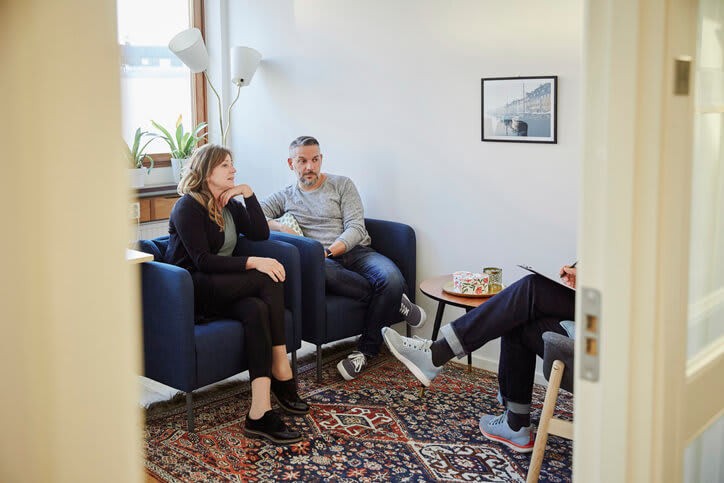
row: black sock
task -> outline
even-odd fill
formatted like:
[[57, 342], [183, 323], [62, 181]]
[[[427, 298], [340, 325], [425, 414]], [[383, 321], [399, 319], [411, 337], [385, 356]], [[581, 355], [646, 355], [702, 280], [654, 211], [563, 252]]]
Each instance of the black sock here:
[[507, 415], [507, 421], [512, 430], [517, 431], [521, 429], [522, 427], [526, 427], [530, 425], [530, 413], [523, 414], [519, 414], [508, 410]]
[[455, 355], [453, 351], [450, 347], [445, 338], [444, 337], [435, 341], [434, 341], [431, 347], [432, 361], [436, 367], [440, 367], [448, 361], [452, 359]]

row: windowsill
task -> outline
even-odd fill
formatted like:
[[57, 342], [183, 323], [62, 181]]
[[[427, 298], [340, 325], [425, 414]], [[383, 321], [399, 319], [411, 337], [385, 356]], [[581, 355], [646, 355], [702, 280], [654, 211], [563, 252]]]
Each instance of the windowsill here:
[[145, 187], [136, 189], [136, 194], [138, 198], [144, 198], [163, 195], [172, 194], [177, 194], [177, 185], [170, 184], [168, 185], [146, 186]]

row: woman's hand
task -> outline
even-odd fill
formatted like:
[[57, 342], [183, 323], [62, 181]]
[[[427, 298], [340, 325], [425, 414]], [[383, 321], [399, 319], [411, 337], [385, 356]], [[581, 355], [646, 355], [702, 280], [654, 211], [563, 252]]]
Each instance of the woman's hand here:
[[253, 195], [253, 192], [249, 185], [245, 184], [240, 184], [226, 190], [221, 193], [218, 200], [218, 205], [222, 208], [226, 206], [230, 199], [241, 194], [245, 199]]
[[257, 257], [248, 257], [246, 265], [247, 269], [255, 269], [266, 274], [276, 282], [283, 282], [285, 279], [285, 271], [283, 265], [273, 258]]
[[565, 284], [572, 288], [576, 289], [576, 276], [577, 268], [568, 266], [563, 266], [560, 271], [560, 276]]

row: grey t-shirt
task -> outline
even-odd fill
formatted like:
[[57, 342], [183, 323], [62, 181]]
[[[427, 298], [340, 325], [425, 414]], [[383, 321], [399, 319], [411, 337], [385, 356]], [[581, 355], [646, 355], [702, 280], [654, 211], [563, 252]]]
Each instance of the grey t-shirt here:
[[348, 251], [358, 245], [368, 246], [372, 242], [364, 224], [364, 211], [361, 199], [353, 182], [347, 177], [327, 173], [325, 181], [314, 191], [302, 191], [296, 183], [272, 194], [260, 203], [265, 216], [272, 219], [277, 218], [288, 212], [296, 218], [305, 236], [318, 241], [326, 248], [337, 240], [343, 241]]

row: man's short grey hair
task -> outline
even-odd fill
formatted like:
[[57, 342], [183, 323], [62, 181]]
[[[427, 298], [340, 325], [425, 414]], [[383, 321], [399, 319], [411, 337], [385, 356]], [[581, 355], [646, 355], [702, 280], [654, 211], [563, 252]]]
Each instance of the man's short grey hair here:
[[319, 146], [317, 139], [311, 136], [299, 136], [290, 143], [289, 148], [290, 157], [294, 156], [294, 151], [297, 147], [304, 146]]

